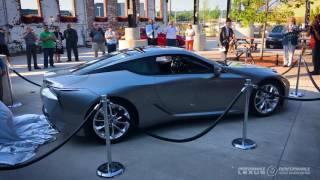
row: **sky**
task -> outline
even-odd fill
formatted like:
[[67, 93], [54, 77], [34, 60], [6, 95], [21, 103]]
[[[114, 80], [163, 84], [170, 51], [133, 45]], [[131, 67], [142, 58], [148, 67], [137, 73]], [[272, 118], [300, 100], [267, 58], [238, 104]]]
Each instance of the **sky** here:
[[[194, 0], [171, 0], [172, 2], [172, 10], [175, 11], [192, 10], [193, 8], [193, 4]], [[216, 7], [217, 6], [219, 6], [220, 9], [226, 9], [226, 4], [227, 4], [226, 0], [207, 0], [205, 1], [207, 1], [210, 9], [212, 9]], [[36, 9], [37, 7], [36, 0], [21, 0], [21, 7], [24, 9]], [[64, 10], [71, 9], [72, 5], [72, 0], [60, 0], [60, 7], [65, 7], [61, 9]], [[205, 0], [204, 0], [200, 0], [200, 8], [202, 8], [203, 3]], [[97, 2], [104, 1], [102, 0], [94, 0]], [[123, 3], [123, 0], [118, 0], [119, 2], [122, 1]], [[141, 0], [140, 0], [141, 2], [143, 1]]]

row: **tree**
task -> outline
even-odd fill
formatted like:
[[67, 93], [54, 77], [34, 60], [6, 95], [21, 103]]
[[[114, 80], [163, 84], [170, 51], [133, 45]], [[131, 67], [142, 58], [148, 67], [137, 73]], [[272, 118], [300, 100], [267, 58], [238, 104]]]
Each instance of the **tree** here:
[[216, 6], [215, 9], [214, 9], [210, 11], [210, 15], [209, 15], [211, 19], [219, 19], [219, 18], [221, 14], [221, 12], [218, 6]]
[[232, 6], [232, 10], [231, 17], [236, 20], [239, 21], [241, 21], [245, 27], [248, 27], [249, 25], [254, 23], [257, 22], [261, 23], [264, 22], [265, 16], [264, 8], [263, 8], [265, 4], [265, 0], [234, 0]]

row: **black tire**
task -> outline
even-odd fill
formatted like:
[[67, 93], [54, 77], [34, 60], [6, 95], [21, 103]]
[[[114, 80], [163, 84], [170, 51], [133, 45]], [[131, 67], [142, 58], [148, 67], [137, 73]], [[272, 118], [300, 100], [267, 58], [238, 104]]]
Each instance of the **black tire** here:
[[[282, 100], [279, 98], [275, 96], [269, 95], [255, 89], [252, 92], [250, 99], [250, 112], [255, 115], [258, 116], [263, 117], [272, 115], [274, 113], [279, 110], [282, 104]], [[261, 106], [263, 104], [259, 104], [259, 102], [256, 102], [260, 99], [256, 96], [260, 96], [258, 95], [266, 95], [266, 99], [269, 100], [268, 103], [269, 103], [273, 104], [269, 101], [273, 101], [277, 98], [277, 102], [275, 106], [274, 104], [268, 107], [270, 107], [271, 108], [263, 112], [258, 106], [257, 108], [258, 104]], [[274, 94], [277, 91], [279, 95], [284, 95], [284, 90], [283, 86], [279, 83], [275, 82], [267, 81], [260, 84], [259, 85], [260, 88], [264, 88], [267, 87], [272, 86], [277, 89], [275, 91], [274, 89]]]
[[[128, 114], [130, 118], [124, 119], [129, 123], [129, 127], [128, 128], [122, 135], [116, 138], [113, 138], [110, 136], [111, 143], [117, 143], [122, 141], [125, 140], [134, 128], [134, 122], [136, 125], [137, 119], [137, 117], [133, 107], [128, 103], [124, 100], [118, 99], [112, 99], [110, 100], [112, 104], [123, 107], [128, 113]], [[100, 108], [102, 110], [103, 107], [101, 106], [90, 118], [90, 119], [84, 128], [85, 136], [89, 138], [91, 138], [101, 143], [105, 143], [105, 138], [101, 137], [102, 136], [100, 133], [100, 137], [97, 133], [97, 129], [94, 128], [94, 123], [96, 128], [97, 126], [97, 124], [95, 123], [101, 123], [101, 125], [105, 123], [103, 122], [96, 122], [95, 119], [96, 116]], [[98, 118], [104, 114], [100, 114], [98, 115], [99, 117]], [[112, 132], [110, 127], [110, 133]]]

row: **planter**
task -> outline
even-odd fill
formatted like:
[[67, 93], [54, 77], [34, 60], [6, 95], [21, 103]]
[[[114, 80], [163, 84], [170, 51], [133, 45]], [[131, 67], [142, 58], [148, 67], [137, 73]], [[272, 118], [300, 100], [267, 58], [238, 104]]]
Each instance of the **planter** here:
[[155, 17], [155, 21], [162, 22], [163, 20], [163, 18], [161, 17]]
[[99, 22], [107, 22], [108, 21], [108, 17], [95, 17], [94, 21]]
[[43, 22], [43, 18], [39, 16], [31, 16], [33, 15], [29, 16], [30, 15], [26, 16], [21, 16], [21, 22], [26, 24], [37, 23], [41, 23]]
[[127, 22], [128, 21], [128, 17], [117, 17], [117, 21], [120, 22]]
[[73, 16], [60, 16], [59, 19], [60, 17], [60, 22], [77, 22], [77, 17]]
[[147, 22], [149, 19], [150, 18], [144, 17], [139, 17], [139, 21], [142, 22]]

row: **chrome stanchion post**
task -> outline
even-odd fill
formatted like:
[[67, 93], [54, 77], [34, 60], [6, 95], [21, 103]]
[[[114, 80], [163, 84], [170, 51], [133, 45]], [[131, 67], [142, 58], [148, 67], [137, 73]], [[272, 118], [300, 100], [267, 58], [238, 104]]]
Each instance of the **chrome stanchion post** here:
[[244, 118], [243, 123], [242, 138], [238, 138], [233, 140], [232, 143], [233, 146], [237, 148], [245, 150], [252, 149], [256, 147], [256, 143], [252, 140], [247, 138], [247, 125], [249, 109], [250, 97], [253, 86], [251, 79], [246, 79], [245, 86], [246, 90], [245, 101]]
[[[101, 101], [100, 101], [103, 105], [103, 112], [105, 131], [106, 148], [107, 158], [107, 162], [99, 166], [97, 170], [97, 175], [101, 177], [107, 178], [111, 178], [119, 175], [123, 173], [125, 168], [124, 167], [121, 163], [117, 162], [112, 162], [111, 149], [110, 135], [109, 128], [109, 119], [113, 118], [110, 106], [110, 102], [106, 95], [102, 95], [101, 97]], [[109, 109], [109, 114], [108, 111], [108, 107]]]
[[301, 97], [304, 95], [300, 92], [299, 91], [299, 84], [300, 76], [301, 64], [302, 54], [301, 52], [298, 62], [298, 67], [297, 76], [296, 83], [296, 87], [294, 92], [290, 92], [289, 96], [292, 97]]

